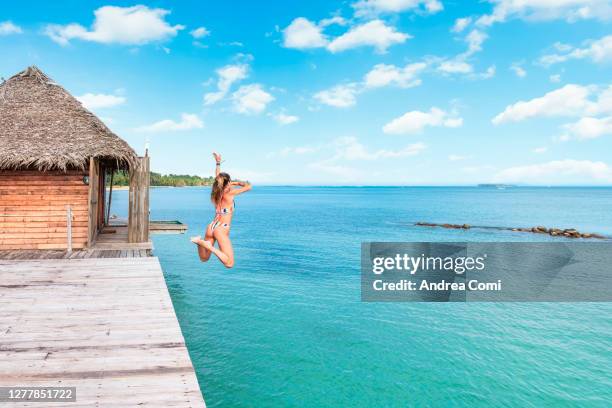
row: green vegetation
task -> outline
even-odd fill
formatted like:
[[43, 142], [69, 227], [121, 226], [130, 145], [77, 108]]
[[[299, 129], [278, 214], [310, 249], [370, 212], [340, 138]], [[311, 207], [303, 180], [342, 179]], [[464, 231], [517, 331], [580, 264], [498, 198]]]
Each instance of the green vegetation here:
[[[195, 175], [177, 175], [173, 174], [163, 175], [159, 173], [150, 172], [150, 186], [171, 186], [175, 187], [194, 186], [207, 186], [212, 185], [214, 178], [212, 177], [203, 178]], [[113, 184], [115, 186], [128, 186], [129, 182], [128, 173], [121, 171], [114, 173]], [[107, 185], [110, 185], [110, 178], [107, 178]]]

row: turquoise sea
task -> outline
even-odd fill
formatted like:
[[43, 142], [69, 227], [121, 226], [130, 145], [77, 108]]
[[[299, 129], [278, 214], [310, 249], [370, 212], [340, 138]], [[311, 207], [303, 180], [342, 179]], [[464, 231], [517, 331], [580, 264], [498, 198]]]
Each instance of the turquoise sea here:
[[[550, 240], [549, 236], [492, 230], [463, 231], [415, 227], [414, 222], [423, 221], [511, 227], [544, 225], [612, 235], [612, 188], [512, 188], [504, 189], [463, 187], [255, 187], [253, 191], [238, 198], [231, 234], [236, 254], [236, 267], [228, 271], [216, 260], [201, 264], [188, 236], [202, 234], [213, 215], [206, 188], [154, 188], [151, 192], [151, 218], [179, 220], [190, 226], [187, 235], [154, 235], [153, 241], [165, 273], [170, 292], [208, 407], [566, 407], [608, 407], [612, 405], [612, 305], [603, 303], [377, 303], [360, 303], [360, 242], [365, 241], [501, 241]], [[114, 192], [113, 213], [126, 214], [126, 191]]]

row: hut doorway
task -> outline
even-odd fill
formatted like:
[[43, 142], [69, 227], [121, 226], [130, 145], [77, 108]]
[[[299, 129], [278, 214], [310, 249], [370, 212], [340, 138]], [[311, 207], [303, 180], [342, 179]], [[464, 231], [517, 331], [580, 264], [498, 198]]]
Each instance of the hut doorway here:
[[[117, 247], [125, 247], [125, 244], [135, 244], [138, 248], [150, 245], [149, 240], [149, 156], [137, 158], [136, 162], [127, 169], [120, 169], [115, 162], [92, 159], [90, 165], [89, 185], [90, 189], [90, 234], [89, 247], [104, 249], [113, 249]], [[123, 188], [129, 187], [127, 201], [124, 205], [124, 199], [117, 200], [117, 183]], [[117, 202], [121, 202], [121, 207], [126, 206], [117, 211]]]

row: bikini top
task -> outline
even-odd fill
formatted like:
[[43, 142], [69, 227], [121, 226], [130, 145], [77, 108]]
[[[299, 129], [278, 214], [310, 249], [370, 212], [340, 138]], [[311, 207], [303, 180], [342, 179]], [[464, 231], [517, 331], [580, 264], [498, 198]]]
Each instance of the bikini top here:
[[219, 207], [216, 208], [216, 214], [219, 215], [224, 215], [228, 214], [233, 213], [233, 212], [235, 208], [235, 200], [232, 204], [232, 207], [227, 207], [223, 208]]

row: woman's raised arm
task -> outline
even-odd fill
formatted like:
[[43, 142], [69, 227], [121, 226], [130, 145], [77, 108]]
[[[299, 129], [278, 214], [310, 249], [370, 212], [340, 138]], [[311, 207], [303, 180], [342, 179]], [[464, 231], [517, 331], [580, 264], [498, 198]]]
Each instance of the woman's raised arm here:
[[222, 159], [220, 154], [215, 152], [213, 152], [213, 156], [216, 162], [215, 173], [215, 177], [218, 177], [220, 173], [221, 169], [220, 167]]
[[234, 188], [231, 190], [231, 194], [236, 195], [244, 193], [251, 190], [252, 189], [252, 185], [251, 184], [247, 182], [238, 181], [235, 181], [231, 182], [232, 187], [238, 186], [238, 188]]

